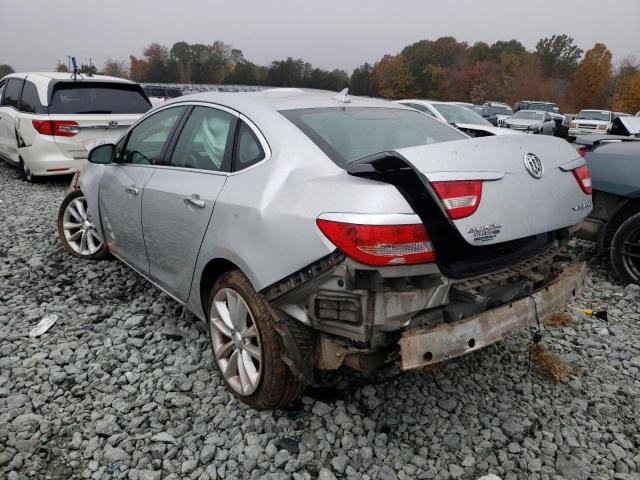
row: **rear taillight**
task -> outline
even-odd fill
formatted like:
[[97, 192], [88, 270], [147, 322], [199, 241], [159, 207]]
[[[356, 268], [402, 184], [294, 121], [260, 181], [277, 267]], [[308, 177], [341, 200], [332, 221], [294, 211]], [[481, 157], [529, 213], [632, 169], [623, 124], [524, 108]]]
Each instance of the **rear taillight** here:
[[577, 153], [581, 156], [580, 157], [584, 158], [587, 152], [587, 148], [583, 146], [576, 149]]
[[457, 181], [435, 182], [431, 184], [435, 191], [442, 201], [449, 215], [452, 220], [461, 219], [472, 215], [477, 209], [480, 203], [482, 191], [482, 181], [476, 180], [472, 181]]
[[592, 182], [589, 169], [588, 169], [587, 165], [583, 165], [572, 170], [572, 174], [573, 173], [578, 183], [582, 190], [586, 194], [592, 194]]
[[366, 225], [337, 222], [328, 220], [318, 219], [317, 225], [327, 238], [339, 249], [354, 260], [367, 265], [378, 266], [417, 264], [435, 261], [435, 251], [425, 228], [423, 224], [400, 225]]
[[45, 135], [59, 136], [70, 137], [76, 135], [79, 131], [79, 126], [77, 122], [73, 121], [49, 120], [32, 120], [32, 124], [38, 133]]

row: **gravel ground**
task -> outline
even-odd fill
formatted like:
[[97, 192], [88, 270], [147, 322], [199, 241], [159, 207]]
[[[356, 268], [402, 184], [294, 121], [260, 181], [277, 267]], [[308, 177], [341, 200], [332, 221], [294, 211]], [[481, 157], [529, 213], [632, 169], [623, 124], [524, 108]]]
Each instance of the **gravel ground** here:
[[[68, 181], [50, 181], [36, 185], [25, 184], [11, 168], [0, 164], [0, 478], [11, 480], [31, 478], [228, 479], [411, 479], [474, 479], [491, 472], [503, 479], [640, 479], [640, 351], [638, 346], [640, 287], [622, 287], [610, 277], [605, 260], [593, 258], [590, 244], [576, 244], [577, 253], [588, 259], [594, 283], [575, 304], [609, 311], [609, 323], [574, 312], [572, 326], [545, 330], [543, 343], [575, 371], [556, 385], [544, 379], [528, 362], [529, 333], [521, 333], [501, 343], [446, 364], [431, 373], [415, 372], [401, 374], [393, 367], [371, 378], [347, 372], [324, 374], [298, 405], [286, 410], [255, 412], [234, 399], [214, 372], [204, 324], [185, 322], [180, 305], [116, 261], [86, 262], [66, 255], [58, 240], [54, 221]], [[52, 314], [60, 316], [56, 324], [40, 338], [30, 338], [27, 333], [42, 317]]]

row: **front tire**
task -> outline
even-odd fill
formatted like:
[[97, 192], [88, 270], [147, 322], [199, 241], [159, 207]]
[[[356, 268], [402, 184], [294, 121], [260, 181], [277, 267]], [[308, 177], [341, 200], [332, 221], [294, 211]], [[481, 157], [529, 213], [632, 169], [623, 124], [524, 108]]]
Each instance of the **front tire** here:
[[72, 255], [81, 258], [93, 260], [100, 260], [108, 257], [108, 251], [102, 240], [98, 235], [95, 226], [87, 208], [86, 198], [80, 190], [75, 190], [67, 195], [60, 206], [57, 223], [59, 236], [65, 250]]
[[246, 276], [238, 270], [233, 270], [222, 275], [214, 284], [210, 292], [207, 308], [210, 337], [214, 361], [219, 372], [226, 385], [239, 400], [258, 410], [272, 409], [289, 404], [301, 395], [305, 385], [295, 379], [282, 357], [282, 344], [274, 326], [277, 320], [265, 299], [254, 290]]
[[611, 259], [614, 270], [619, 278], [626, 283], [635, 283], [640, 284], [640, 213], [637, 213], [623, 222], [614, 234], [611, 246]]

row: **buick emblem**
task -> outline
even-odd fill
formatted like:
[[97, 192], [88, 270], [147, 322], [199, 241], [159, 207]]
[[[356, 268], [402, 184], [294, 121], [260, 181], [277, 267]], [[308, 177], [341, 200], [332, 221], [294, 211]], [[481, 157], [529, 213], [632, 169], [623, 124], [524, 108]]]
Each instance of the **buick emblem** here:
[[543, 176], [544, 172], [544, 168], [542, 163], [539, 157], [532, 153], [527, 153], [524, 157], [524, 161], [525, 167], [528, 173], [534, 178], [539, 179]]
[[113, 120], [111, 121], [110, 121], [108, 125], [109, 125], [110, 128], [117, 128], [118, 126], [118, 122], [114, 120]]

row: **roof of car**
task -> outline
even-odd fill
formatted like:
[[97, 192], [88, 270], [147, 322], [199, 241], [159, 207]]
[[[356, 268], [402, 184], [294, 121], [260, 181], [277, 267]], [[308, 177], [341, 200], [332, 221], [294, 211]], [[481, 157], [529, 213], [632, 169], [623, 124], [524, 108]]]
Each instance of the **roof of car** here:
[[[12, 73], [3, 78], [23, 78], [34, 76], [46, 78], [52, 80], [67, 80], [71, 81], [73, 80], [71, 72], [22, 72], [18, 73]], [[102, 75], [93, 75], [89, 76], [86, 74], [78, 74], [76, 81], [85, 81], [89, 82], [93, 81], [108, 82], [136, 83], [126, 79]]]
[[347, 102], [341, 100], [338, 93], [325, 91], [291, 88], [277, 88], [254, 92], [208, 92], [185, 95], [171, 100], [166, 103], [199, 102], [216, 103], [241, 112], [245, 112], [258, 109], [275, 111], [310, 108], [343, 107], [386, 107], [407, 108], [385, 100], [381, 100], [367, 97], [347, 96]]

